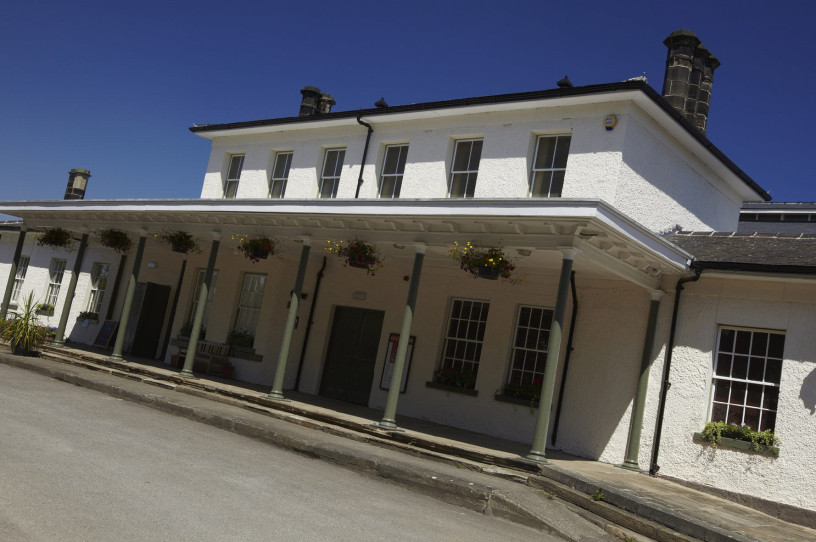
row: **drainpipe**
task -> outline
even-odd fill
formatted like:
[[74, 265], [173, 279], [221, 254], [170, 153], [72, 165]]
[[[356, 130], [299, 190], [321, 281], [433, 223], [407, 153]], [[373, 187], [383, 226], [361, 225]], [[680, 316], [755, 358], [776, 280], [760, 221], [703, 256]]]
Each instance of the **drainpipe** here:
[[670, 335], [664, 362], [663, 377], [660, 394], [658, 414], [657, 419], [649, 475], [656, 475], [660, 468], [657, 462], [662, 432], [662, 428], [665, 411], [666, 396], [671, 384], [669, 380], [672, 356], [675, 340], [676, 325], [681, 294], [685, 283], [698, 281], [701, 275], [702, 269], [692, 262], [691, 267], [695, 274], [693, 277], [684, 277], [679, 279], [676, 285], [672, 317], [670, 329]]
[[371, 125], [361, 120], [361, 115], [359, 115], [356, 120], [361, 125], [367, 127], [368, 130], [361, 164], [360, 174], [358, 179], [358, 183], [355, 195], [355, 199], [359, 198], [360, 191], [363, 181], [363, 174], [366, 160], [367, 152], [369, 146], [370, 138], [373, 132], [373, 129]]
[[311, 329], [313, 324], [313, 316], [320, 287], [327, 261], [324, 255], [322, 267], [318, 272], [315, 287], [312, 296], [312, 302], [310, 308], [306, 329], [304, 333], [304, 337], [294, 386], [294, 390], [299, 390], [299, 384], [302, 372], [302, 370]]
[[572, 301], [572, 312], [565, 357], [564, 362], [564, 367], [559, 390], [558, 402], [557, 403], [551, 438], [551, 445], [555, 446], [558, 430], [566, 381], [571, 354], [576, 320], [577, 314], [578, 304], [575, 281], [575, 272], [573, 271], [570, 278]]

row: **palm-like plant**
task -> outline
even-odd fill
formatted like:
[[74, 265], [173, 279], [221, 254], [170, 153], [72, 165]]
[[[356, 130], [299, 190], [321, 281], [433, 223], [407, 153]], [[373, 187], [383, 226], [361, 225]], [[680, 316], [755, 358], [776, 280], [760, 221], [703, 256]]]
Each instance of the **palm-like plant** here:
[[36, 312], [37, 310], [37, 304], [33, 297], [33, 293], [29, 293], [23, 304], [21, 312], [13, 319], [7, 322], [5, 327], [2, 330], [2, 339], [9, 341], [12, 352], [25, 355], [30, 355], [45, 341], [45, 328], [40, 325]]

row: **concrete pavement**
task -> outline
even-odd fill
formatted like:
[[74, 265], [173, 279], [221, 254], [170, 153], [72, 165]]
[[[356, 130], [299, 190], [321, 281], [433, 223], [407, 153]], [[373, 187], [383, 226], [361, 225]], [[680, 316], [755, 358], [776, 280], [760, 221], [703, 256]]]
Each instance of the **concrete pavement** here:
[[[192, 418], [270, 443], [334, 461], [353, 468], [400, 481], [421, 492], [542, 529], [570, 540], [588, 540], [602, 535], [602, 531], [572, 532], [567, 511], [577, 505], [591, 522], [623, 538], [631, 536], [638, 540], [694, 540], [781, 541], [816, 540], [816, 531], [774, 518], [753, 509], [661, 479], [604, 464], [548, 452], [551, 462], [543, 467], [520, 458], [527, 451], [523, 445], [403, 417], [397, 419], [404, 432], [383, 431], [370, 427], [379, 417], [374, 410], [290, 392], [291, 402], [266, 400], [264, 391], [223, 381], [183, 379], [167, 367], [149, 363], [110, 363], [105, 354], [79, 350], [47, 348], [43, 358], [24, 358], [1, 353], [0, 362], [40, 372], [49, 376]], [[489, 483], [470, 477], [490, 475]], [[591, 498], [601, 490], [603, 501]], [[383, 460], [384, 452], [398, 456]], [[224, 407], [240, 407], [224, 413]], [[327, 437], [343, 437], [327, 443]], [[290, 423], [272, 425], [275, 420]]]

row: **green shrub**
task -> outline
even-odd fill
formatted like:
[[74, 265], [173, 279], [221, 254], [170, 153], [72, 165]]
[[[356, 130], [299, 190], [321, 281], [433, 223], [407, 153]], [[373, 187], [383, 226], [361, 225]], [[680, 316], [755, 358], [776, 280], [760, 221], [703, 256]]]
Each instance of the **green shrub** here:
[[724, 422], [714, 421], [706, 424], [702, 432], [703, 440], [716, 447], [721, 441], [723, 437], [738, 440], [749, 442], [751, 443], [751, 449], [755, 451], [759, 450], [760, 446], [766, 447], [774, 456], [778, 456], [779, 452], [778, 444], [781, 443], [771, 430], [757, 431], [746, 425], [728, 424]]

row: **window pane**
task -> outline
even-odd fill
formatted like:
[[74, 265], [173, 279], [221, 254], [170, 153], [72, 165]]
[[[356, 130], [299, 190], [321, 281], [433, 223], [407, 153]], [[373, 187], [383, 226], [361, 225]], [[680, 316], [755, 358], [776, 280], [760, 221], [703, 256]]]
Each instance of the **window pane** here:
[[716, 369], [716, 376], [730, 376], [731, 372], [731, 368], [732, 356], [728, 354], [722, 354], [722, 353], [718, 355]]
[[550, 188], [552, 181], [553, 171], [540, 171], [533, 174], [533, 185], [531, 191], [531, 197], [549, 197], [550, 193]]
[[227, 179], [232, 180], [238, 180], [241, 174], [244, 157], [243, 155], [236, 155], [231, 157], [230, 162]]
[[227, 199], [234, 199], [237, 193], [238, 181], [228, 181], [226, 184], [224, 197]]
[[555, 154], [553, 168], [566, 168], [570, 145], [571, 137], [566, 136], [562, 136], [557, 139], [556, 153]]
[[467, 176], [467, 183], [465, 191], [465, 197], [474, 197], [476, 183], [477, 173], [468, 173]]
[[753, 335], [753, 339], [751, 345], [751, 354], [755, 356], [765, 356], [767, 352], [768, 337], [768, 333], [763, 333], [755, 332]]
[[345, 154], [345, 149], [341, 150], [333, 151], [336, 156], [334, 167], [333, 176], [338, 177], [340, 176]]
[[751, 337], [751, 333], [746, 331], [737, 331], [736, 341], [735, 352], [741, 354], [748, 354], [750, 349]]
[[768, 356], [771, 357], [781, 359], [783, 356], [784, 339], [784, 335], [775, 333], [770, 335]]
[[552, 168], [555, 154], [555, 146], [556, 138], [552, 137], [540, 137], [538, 143], [536, 158], [534, 167], [535, 169]]
[[474, 142], [468, 141], [459, 141], [456, 146], [453, 167], [453, 171], [467, 171], [469, 162], [472, 144]]
[[450, 194], [451, 197], [464, 197], [468, 178], [468, 174], [464, 173], [460, 174], [453, 174], [452, 179]]
[[764, 377], [765, 369], [765, 358], [752, 356], [750, 359], [750, 362], [748, 374], [748, 379], [756, 381], [762, 381]]
[[278, 179], [284, 179], [288, 178], [289, 170], [291, 162], [292, 157], [292, 153], [278, 153], [276, 156], [274, 169], [273, 170], [273, 178]]
[[271, 188], [270, 193], [270, 198], [283, 198], [284, 194], [285, 182], [283, 181], [274, 181]]
[[768, 359], [766, 367], [765, 381], [771, 383], [779, 384], [781, 376], [781, 371], [782, 361], [780, 360]]
[[762, 407], [769, 410], [776, 410], [777, 408], [779, 388], [767, 386], [764, 389], [763, 403]]
[[760, 410], [751, 408], [746, 408], [744, 414], [744, 424], [755, 430], [759, 427]]
[[721, 402], [727, 402], [729, 398], [730, 386], [730, 382], [723, 380], [715, 380], [714, 393], [714, 401]]
[[723, 404], [715, 403], [712, 408], [711, 421], [725, 421], [727, 410], [727, 405]]
[[398, 168], [400, 152], [401, 147], [390, 146], [386, 149], [386, 153], [383, 165], [383, 174], [395, 174], [399, 173]]
[[733, 361], [732, 372], [731, 376], [735, 378], [745, 379], [747, 375], [747, 370], [748, 360], [747, 356], [743, 356], [735, 355]]
[[733, 352], [734, 341], [736, 332], [730, 329], [722, 329], [720, 336], [720, 343], [719, 348], [721, 352]]
[[747, 389], [746, 404], [748, 406], [760, 408], [762, 401], [763, 386], [755, 384], [749, 384]]
[[742, 405], [745, 403], [746, 385], [744, 382], [732, 382], [731, 387], [730, 404], [737, 404]]
[[552, 181], [549, 196], [552, 197], [560, 197], [563, 187], [565, 175], [565, 171], [554, 171], [552, 175]]
[[471, 147], [470, 158], [468, 168], [471, 171], [477, 171], [479, 167], [480, 159], [483, 145], [483, 141], [480, 140], [472, 142]]

